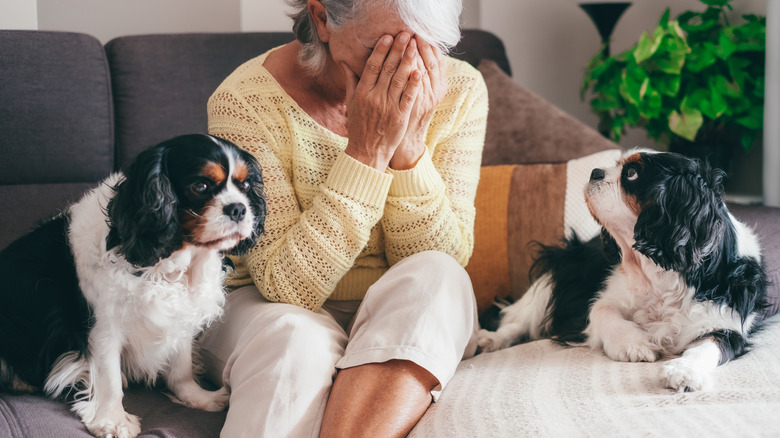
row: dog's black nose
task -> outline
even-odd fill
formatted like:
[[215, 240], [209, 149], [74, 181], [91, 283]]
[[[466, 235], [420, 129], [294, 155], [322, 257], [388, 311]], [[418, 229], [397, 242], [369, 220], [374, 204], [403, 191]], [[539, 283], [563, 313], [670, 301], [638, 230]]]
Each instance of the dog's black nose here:
[[605, 176], [605, 174], [604, 170], [599, 168], [594, 168], [596, 169], [593, 169], [590, 176], [590, 180], [593, 181], [603, 180]]
[[223, 209], [224, 214], [229, 217], [232, 221], [236, 222], [240, 222], [245, 217], [246, 213], [246, 206], [241, 203], [231, 203], [233, 204], [226, 205]]

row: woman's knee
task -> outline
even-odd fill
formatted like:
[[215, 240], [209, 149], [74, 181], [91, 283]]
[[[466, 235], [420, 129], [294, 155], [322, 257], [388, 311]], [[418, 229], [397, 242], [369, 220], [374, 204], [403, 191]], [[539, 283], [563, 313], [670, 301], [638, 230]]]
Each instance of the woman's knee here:
[[262, 373], [268, 378], [275, 378], [274, 374], [287, 372], [282, 367], [292, 364], [297, 371], [311, 376], [320, 375], [329, 380], [335, 371], [335, 364], [343, 354], [348, 338], [343, 329], [331, 318], [323, 313], [316, 313], [290, 305], [281, 305], [282, 309], [277, 309], [269, 314], [259, 315], [246, 325], [226, 368], [224, 377], [234, 384]]
[[394, 272], [391, 276], [397, 274], [400, 278], [408, 279], [415, 284], [410, 287], [401, 288], [417, 295], [415, 301], [421, 299], [429, 302], [417, 304], [434, 305], [447, 303], [448, 307], [454, 304], [460, 304], [469, 312], [475, 304], [472, 284], [469, 276], [465, 269], [451, 256], [441, 251], [425, 251], [413, 255], [403, 260], [393, 267]]

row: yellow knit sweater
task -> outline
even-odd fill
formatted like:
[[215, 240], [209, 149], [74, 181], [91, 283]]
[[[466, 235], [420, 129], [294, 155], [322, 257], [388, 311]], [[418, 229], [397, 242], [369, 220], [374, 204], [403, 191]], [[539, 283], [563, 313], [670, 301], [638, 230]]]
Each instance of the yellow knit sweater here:
[[358, 162], [344, 153], [348, 140], [322, 127], [299, 107], [263, 66], [268, 52], [239, 66], [214, 92], [208, 103], [209, 132], [234, 142], [254, 155], [262, 166], [267, 204], [266, 233], [257, 244], [237, 265], [237, 275], [228, 282], [232, 286], [254, 283], [269, 301], [290, 303], [316, 311], [327, 299], [340, 300], [362, 299], [368, 288], [392, 265], [405, 257], [425, 250], [434, 249], [450, 254], [463, 265], [467, 263], [473, 249], [474, 206], [487, 118], [487, 90], [479, 72], [466, 63], [447, 57], [447, 93], [435, 112], [426, 137], [427, 151], [412, 170], [382, 172]]

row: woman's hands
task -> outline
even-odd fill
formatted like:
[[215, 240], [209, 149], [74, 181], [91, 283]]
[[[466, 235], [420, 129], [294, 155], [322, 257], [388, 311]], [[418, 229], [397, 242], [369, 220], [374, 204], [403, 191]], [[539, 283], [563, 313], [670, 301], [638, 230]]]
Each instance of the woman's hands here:
[[435, 109], [444, 97], [446, 91], [445, 78], [445, 65], [441, 52], [435, 47], [420, 39], [413, 39], [412, 43], [419, 53], [417, 60], [417, 70], [422, 73], [421, 86], [418, 91], [417, 96], [404, 137], [390, 162], [390, 168], [397, 170], [401, 170], [413, 168], [426, 149], [425, 136]]
[[342, 65], [346, 80], [346, 91], [349, 141], [346, 152], [357, 160], [383, 171], [389, 166], [395, 169], [408, 169], [414, 166], [425, 151], [425, 134], [435, 108], [442, 99], [445, 89], [442, 57], [437, 49], [404, 31], [394, 38], [388, 35], [381, 37], [366, 63], [362, 76], [358, 79], [347, 66]]

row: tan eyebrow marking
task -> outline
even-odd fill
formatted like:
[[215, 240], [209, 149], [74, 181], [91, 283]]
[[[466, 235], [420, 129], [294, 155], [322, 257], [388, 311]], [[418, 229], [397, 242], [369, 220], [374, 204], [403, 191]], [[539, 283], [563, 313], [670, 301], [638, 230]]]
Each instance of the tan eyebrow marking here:
[[204, 166], [203, 171], [204, 176], [210, 179], [218, 185], [222, 183], [226, 178], [226, 174], [225, 170], [221, 165], [214, 162], [210, 162]]
[[249, 172], [247, 165], [243, 162], [238, 162], [233, 173], [233, 179], [240, 182], [245, 180], [248, 176]]
[[641, 164], [642, 164], [642, 158], [640, 153], [635, 153], [631, 155], [626, 157], [625, 157], [618, 161], [619, 166], [620, 165], [624, 165], [628, 163], [635, 162]]

